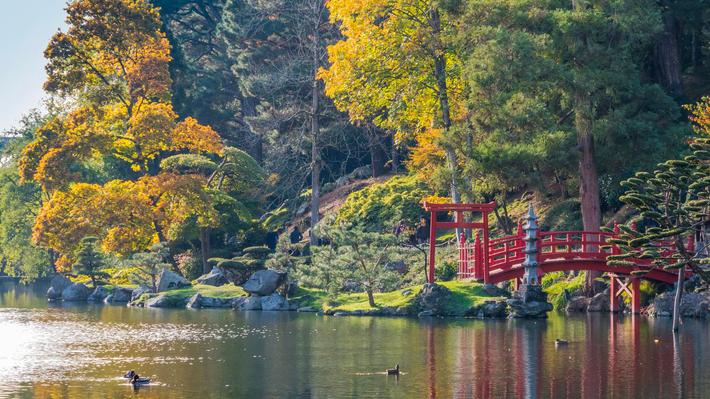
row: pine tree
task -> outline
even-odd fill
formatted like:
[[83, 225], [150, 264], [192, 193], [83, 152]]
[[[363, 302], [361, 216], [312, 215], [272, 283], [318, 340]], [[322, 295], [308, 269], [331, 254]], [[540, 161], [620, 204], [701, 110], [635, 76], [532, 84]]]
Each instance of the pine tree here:
[[106, 278], [110, 276], [106, 273], [99, 270], [104, 266], [102, 254], [96, 250], [97, 238], [89, 236], [81, 239], [75, 255], [77, 260], [73, 265], [73, 271], [78, 274], [90, 277], [93, 286], [97, 287], [97, 279]]

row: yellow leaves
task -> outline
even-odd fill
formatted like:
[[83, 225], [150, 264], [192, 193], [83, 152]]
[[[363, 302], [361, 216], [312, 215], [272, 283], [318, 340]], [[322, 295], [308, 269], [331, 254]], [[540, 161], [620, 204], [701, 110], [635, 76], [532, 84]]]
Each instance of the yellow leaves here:
[[410, 149], [410, 158], [405, 162], [408, 170], [414, 170], [421, 179], [428, 180], [435, 174], [435, 169], [446, 163], [446, 156], [444, 150], [438, 145], [438, 141], [441, 139], [443, 131], [440, 129], [429, 129], [416, 135], [417, 145]]
[[33, 233], [34, 244], [54, 248], [70, 261], [81, 238], [91, 235], [99, 238], [102, 251], [123, 255], [145, 250], [160, 240], [174, 239], [182, 224], [194, 218], [199, 226], [214, 226], [217, 222], [217, 214], [204, 187], [205, 180], [199, 176], [162, 173], [155, 176], [146, 176], [135, 182], [131, 181], [114, 180], [102, 185], [82, 183], [71, 184], [66, 191], [56, 191], [48, 202], [44, 204], [36, 220]]
[[689, 118], [694, 124], [694, 128], [697, 133], [706, 136], [710, 136], [710, 97], [703, 97], [698, 103], [684, 106], [684, 107], [692, 113]]
[[173, 141], [172, 145], [174, 150], [189, 150], [193, 152], [200, 152], [213, 153], [221, 155], [224, 148], [219, 135], [209, 126], [199, 124], [193, 117], [188, 117], [183, 121], [178, 124], [173, 133]]

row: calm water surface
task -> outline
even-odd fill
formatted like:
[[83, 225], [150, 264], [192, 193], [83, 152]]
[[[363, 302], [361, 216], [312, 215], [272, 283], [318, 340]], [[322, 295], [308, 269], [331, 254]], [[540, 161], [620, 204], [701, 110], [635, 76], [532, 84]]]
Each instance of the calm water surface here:
[[[43, 296], [46, 287], [28, 288], [5, 284], [0, 287], [0, 398], [435, 398], [510, 398], [529, 397], [552, 398], [710, 398], [710, 323], [687, 320], [679, 339], [674, 340], [669, 321], [604, 315], [568, 317], [553, 314], [547, 321], [422, 321], [414, 319], [354, 317], [340, 318], [281, 312], [235, 312], [228, 310], [157, 310], [95, 305], [48, 305]], [[153, 378], [157, 384], [135, 391], [119, 377], [128, 368]], [[399, 361], [405, 374], [397, 378], [380, 373]], [[555, 348], [554, 339], [559, 337], [571, 341], [567, 347]]]

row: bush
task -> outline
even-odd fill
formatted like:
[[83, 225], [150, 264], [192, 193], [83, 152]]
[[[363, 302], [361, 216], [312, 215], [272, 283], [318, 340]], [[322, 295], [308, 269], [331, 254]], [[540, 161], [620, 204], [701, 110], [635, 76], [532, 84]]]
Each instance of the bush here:
[[436, 265], [435, 274], [437, 281], [449, 281], [453, 280], [457, 277], [458, 269], [455, 263], [450, 261], [446, 261], [440, 263]]
[[411, 226], [417, 223], [423, 211], [420, 203], [424, 197], [429, 196], [431, 193], [426, 184], [415, 176], [396, 176], [383, 183], [377, 183], [349, 195], [346, 201], [337, 214], [337, 222], [355, 224], [366, 227], [369, 231], [389, 231], [398, 221], [403, 220]]
[[194, 254], [192, 250], [188, 250], [184, 252], [179, 254], [178, 254], [173, 257], [176, 264], [181, 273], [186, 279], [190, 280], [194, 280], [202, 274], [202, 266], [201, 262]]

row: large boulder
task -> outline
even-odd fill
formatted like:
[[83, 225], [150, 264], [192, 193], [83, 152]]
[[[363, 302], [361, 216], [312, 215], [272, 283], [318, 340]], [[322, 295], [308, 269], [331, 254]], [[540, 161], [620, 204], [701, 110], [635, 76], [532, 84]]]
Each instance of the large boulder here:
[[114, 289], [112, 298], [111, 299], [111, 303], [125, 303], [130, 302], [133, 295], [133, 290], [126, 288], [118, 287]]
[[110, 295], [110, 291], [103, 286], [99, 286], [95, 288], [95, 289], [89, 296], [86, 301], [93, 302], [103, 302], [108, 295]]
[[233, 309], [243, 311], [254, 310], [262, 310], [262, 298], [259, 296], [252, 296], [248, 297], [238, 298], [233, 301]]
[[143, 286], [139, 286], [139, 287], [132, 290], [131, 293], [130, 300], [131, 302], [135, 301], [140, 298], [143, 294], [152, 292], [151, 291], [151, 289], [147, 287]]
[[586, 312], [590, 302], [590, 298], [582, 296], [578, 296], [571, 298], [568, 302], [565, 310], [568, 312]]
[[451, 291], [447, 288], [441, 285], [434, 283], [425, 284], [415, 300], [418, 310], [421, 312], [431, 311], [430, 313], [437, 315], [443, 314], [446, 305], [451, 295]]
[[172, 295], [160, 294], [156, 296], [148, 299], [147, 299], [144, 304], [145, 307], [158, 308], [172, 308], [185, 307], [187, 299], [183, 297]]
[[232, 299], [227, 299], [210, 297], [206, 297], [196, 292], [187, 302], [186, 307], [195, 309], [202, 308], [227, 308], [232, 306]]
[[158, 278], [157, 283], [157, 292], [164, 292], [170, 290], [182, 288], [191, 286], [191, 283], [186, 279], [178, 274], [163, 268]]
[[86, 301], [89, 296], [91, 292], [87, 286], [83, 284], [79, 283], [74, 283], [66, 287], [62, 292], [62, 300], [64, 301], [71, 302]]
[[261, 298], [261, 309], [264, 311], [289, 311], [289, 305], [288, 301], [284, 297], [277, 293], [272, 294]]
[[202, 295], [198, 293], [197, 293], [191, 297], [187, 302], [186, 307], [189, 308], [198, 309], [202, 307], [201, 300], [202, 302]]
[[[706, 318], [710, 314], [710, 299], [706, 293], [689, 293], [685, 292], [682, 297], [680, 307], [680, 313], [682, 317]], [[656, 297], [646, 311], [649, 316], [656, 317], [668, 317], [672, 316], [674, 299], [675, 292], [671, 291], [660, 294]]]
[[243, 284], [243, 289], [253, 295], [266, 296], [270, 295], [285, 281], [286, 274], [272, 269], [268, 269], [264, 270], [260, 270], [251, 275], [251, 277]]
[[521, 290], [515, 292], [512, 297], [506, 301], [510, 309], [510, 317], [519, 318], [543, 318], [547, 317], [547, 313], [553, 309], [553, 305], [547, 302], [547, 296], [540, 286], [536, 285], [523, 285]]
[[47, 292], [47, 296], [49, 300], [60, 300], [62, 296], [62, 292], [69, 286], [73, 283], [69, 280], [66, 276], [57, 274], [50, 281], [50, 286]]
[[606, 312], [610, 311], [610, 294], [608, 290], [597, 294], [592, 297], [589, 301], [587, 308], [587, 312]]
[[472, 307], [467, 313], [466, 316], [471, 316], [479, 318], [505, 318], [507, 315], [507, 303], [503, 300], [489, 300], [480, 305]]
[[229, 283], [225, 275], [220, 268], [215, 266], [208, 274], [205, 274], [197, 278], [197, 281], [199, 284], [215, 286], [219, 286]]

